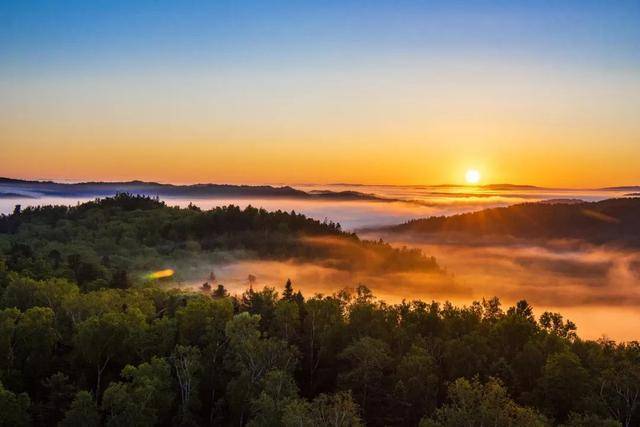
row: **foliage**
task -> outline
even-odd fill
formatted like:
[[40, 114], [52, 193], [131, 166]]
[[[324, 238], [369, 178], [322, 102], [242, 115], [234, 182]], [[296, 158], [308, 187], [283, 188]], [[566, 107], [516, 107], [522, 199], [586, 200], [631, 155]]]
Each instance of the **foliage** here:
[[457, 233], [466, 240], [480, 236], [495, 236], [524, 238], [579, 239], [598, 244], [614, 242], [635, 247], [640, 246], [640, 223], [636, 220], [640, 214], [640, 197], [627, 197], [594, 202], [562, 203], [526, 203], [449, 216], [432, 217], [412, 220], [404, 224], [393, 227], [396, 231], [416, 233], [432, 233], [446, 231], [448, 236], [453, 236]]
[[170, 366], [164, 359], [153, 357], [150, 362], [145, 362], [136, 367], [129, 365], [122, 370], [122, 377], [126, 382], [112, 382], [104, 392], [102, 406], [107, 418], [106, 425], [111, 426], [144, 426], [158, 424], [162, 417], [170, 411], [173, 399], [173, 392], [171, 372]]
[[0, 381], [0, 426], [13, 427], [26, 426], [30, 424], [30, 417], [28, 413], [28, 409], [30, 405], [30, 400], [27, 394], [25, 393], [16, 394], [4, 388], [3, 384]]
[[544, 427], [548, 421], [541, 415], [529, 408], [519, 406], [508, 397], [506, 390], [498, 380], [490, 378], [486, 384], [481, 384], [476, 376], [472, 381], [462, 378], [455, 381], [449, 386], [448, 393], [449, 402], [435, 412], [434, 417], [425, 419], [420, 423], [420, 427], [446, 427], [467, 426], [472, 427], [477, 426], [492, 425], [498, 427], [518, 426], [527, 427]]
[[218, 292], [191, 292], [148, 285], [136, 278], [139, 266], [159, 265], [175, 255], [205, 252], [257, 238], [249, 247], [258, 254], [275, 244], [288, 249], [278, 253], [312, 255], [298, 237], [292, 240], [277, 233], [283, 220], [291, 233], [328, 234], [367, 246], [330, 225], [314, 222], [297, 215], [230, 208], [207, 211], [173, 209], [151, 199], [123, 196], [67, 208], [54, 207], [27, 209], [0, 221], [11, 234], [0, 234], [0, 330], [0, 425], [116, 426], [121, 425], [387, 426], [505, 425], [640, 426], [640, 345], [636, 342], [586, 341], [577, 336], [576, 325], [556, 313], [544, 313], [537, 319], [533, 307], [523, 300], [503, 309], [497, 297], [464, 306], [418, 300], [386, 305], [363, 286], [329, 295], [316, 294], [306, 299], [291, 281], [283, 285], [282, 297], [276, 288], [251, 289], [240, 295], [230, 295], [223, 286]]
[[[342, 231], [339, 224], [314, 220], [293, 212], [269, 212], [249, 206], [244, 209], [234, 206], [219, 207], [206, 211], [190, 208], [167, 207], [164, 203], [148, 197], [120, 194], [111, 198], [99, 199], [72, 207], [56, 206], [29, 207], [11, 215], [0, 215], [0, 248], [7, 246], [5, 263], [8, 269], [33, 279], [63, 278], [75, 282], [82, 290], [93, 290], [105, 287], [123, 289], [144, 281], [142, 273], [162, 269], [169, 265], [180, 264], [187, 271], [196, 259], [207, 263], [213, 260], [223, 261], [229, 258], [294, 259], [326, 263], [334, 268], [388, 271], [440, 271], [435, 260], [414, 249], [396, 249], [385, 243], [360, 240], [355, 234]], [[6, 298], [17, 301], [16, 306], [23, 306], [18, 288], [16, 296], [9, 292]], [[34, 282], [19, 284], [19, 288], [38, 285]]]
[[64, 418], [60, 424], [61, 427], [96, 427], [100, 425], [100, 415], [95, 401], [91, 393], [84, 391], [79, 391], [76, 395], [69, 409], [66, 413]]

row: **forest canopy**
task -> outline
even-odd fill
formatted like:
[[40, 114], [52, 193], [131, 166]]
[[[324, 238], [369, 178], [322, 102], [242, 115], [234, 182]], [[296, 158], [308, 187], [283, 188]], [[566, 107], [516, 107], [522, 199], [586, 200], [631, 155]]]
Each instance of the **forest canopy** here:
[[215, 256], [218, 252], [241, 251], [248, 257], [302, 257], [324, 263], [328, 257], [350, 256], [345, 266], [363, 254], [333, 253], [330, 245], [309, 243], [316, 239], [334, 238], [379, 255], [379, 268], [438, 270], [435, 261], [418, 252], [394, 249], [381, 242], [367, 242], [341, 230], [337, 224], [314, 221], [297, 214], [230, 207], [205, 211], [173, 208], [150, 198], [123, 195], [71, 207], [46, 207], [21, 210], [0, 218], [0, 425], [123, 426], [180, 425], [319, 426], [552, 426], [631, 426], [640, 424], [640, 345], [636, 342], [590, 341], [579, 338], [575, 324], [554, 311], [536, 314], [525, 300], [505, 308], [496, 297], [461, 306], [435, 301], [407, 301], [394, 305], [378, 300], [365, 285], [328, 295], [303, 295], [291, 281], [231, 296], [222, 283], [196, 291], [167, 288], [152, 280], [141, 280], [134, 272], [160, 266], [172, 257]]
[[203, 211], [192, 205], [187, 208], [169, 207], [165, 203], [149, 197], [120, 194], [114, 197], [99, 199], [72, 207], [50, 206], [19, 208], [12, 214], [0, 216], [0, 249], [5, 255], [9, 268], [36, 279], [59, 277], [76, 281], [82, 289], [98, 289], [104, 287], [127, 288], [136, 278], [137, 273], [159, 270], [168, 265], [189, 265], [220, 263], [243, 259], [312, 261], [317, 264], [342, 269], [377, 271], [414, 271], [440, 273], [436, 260], [416, 249], [394, 248], [384, 242], [360, 240], [355, 234], [342, 231], [340, 225], [329, 221], [321, 222], [294, 212], [271, 212], [249, 206], [244, 209], [232, 205]]

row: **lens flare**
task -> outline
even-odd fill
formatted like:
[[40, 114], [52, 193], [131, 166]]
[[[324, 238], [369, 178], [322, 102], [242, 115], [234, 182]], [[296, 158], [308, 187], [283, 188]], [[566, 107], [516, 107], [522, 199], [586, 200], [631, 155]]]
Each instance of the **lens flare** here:
[[165, 270], [161, 270], [150, 273], [145, 276], [148, 279], [158, 279], [165, 278], [173, 276], [175, 272], [174, 271], [173, 269], [163, 269]]

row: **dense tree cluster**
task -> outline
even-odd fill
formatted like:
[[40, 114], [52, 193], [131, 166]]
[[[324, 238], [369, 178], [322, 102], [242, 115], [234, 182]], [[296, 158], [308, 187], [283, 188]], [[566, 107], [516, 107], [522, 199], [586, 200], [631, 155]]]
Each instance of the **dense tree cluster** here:
[[82, 292], [77, 284], [64, 279], [34, 280], [8, 270], [3, 263], [0, 286], [0, 425], [170, 425], [333, 426], [384, 425], [457, 426], [463, 425], [530, 426], [595, 426], [636, 425], [640, 420], [640, 346], [636, 343], [616, 344], [609, 341], [583, 341], [576, 336], [574, 325], [556, 313], [545, 313], [536, 320], [529, 305], [523, 301], [503, 312], [497, 298], [463, 307], [417, 301], [392, 305], [377, 301], [365, 286], [328, 296], [317, 295], [307, 299], [288, 282], [281, 296], [273, 287], [235, 297], [218, 292], [191, 293], [148, 286]]
[[314, 220], [293, 212], [271, 212], [251, 207], [241, 209], [236, 206], [219, 207], [205, 212], [192, 205], [187, 208], [169, 207], [162, 202], [148, 197], [121, 194], [112, 198], [100, 199], [73, 207], [51, 206], [17, 209], [14, 214], [0, 216], [0, 252], [4, 252], [8, 268], [37, 279], [60, 277], [75, 281], [83, 291], [107, 287], [126, 288], [136, 280], [135, 273], [160, 269], [168, 265], [180, 265], [179, 273], [204, 264], [246, 258], [311, 261], [340, 269], [362, 269], [382, 271], [439, 271], [436, 260], [415, 249], [396, 249], [381, 241], [375, 242], [361, 240], [354, 234], [341, 231], [339, 224]]
[[[119, 263], [115, 258], [133, 254], [113, 247], [154, 248], [146, 257], [158, 256], [168, 237], [149, 247], [139, 242], [183, 229], [188, 238], [211, 236], [204, 225], [201, 234], [192, 234], [199, 221], [215, 223], [252, 220], [258, 229], [270, 233], [276, 218], [253, 210], [220, 209], [206, 213], [193, 209], [173, 209], [148, 199], [129, 198], [103, 201], [71, 208], [30, 209], [3, 219], [3, 225], [19, 223], [0, 258], [0, 426], [43, 425], [82, 426], [216, 425], [279, 426], [526, 426], [632, 426], [640, 424], [640, 345], [636, 342], [617, 344], [608, 340], [586, 341], [577, 337], [575, 325], [557, 313], [543, 313], [536, 319], [532, 307], [523, 300], [504, 310], [496, 297], [459, 308], [449, 303], [414, 301], [391, 305], [380, 301], [364, 286], [330, 295], [303, 296], [289, 280], [280, 292], [270, 286], [231, 297], [222, 284], [195, 292], [161, 288], [150, 282], [129, 280], [129, 270], [105, 267]], [[319, 234], [328, 230], [343, 236], [335, 226], [314, 222]], [[103, 250], [115, 253], [106, 265], [100, 259]], [[278, 214], [291, 220], [290, 231], [297, 220], [288, 214]], [[143, 227], [149, 220], [162, 231]], [[96, 265], [90, 263], [87, 253], [99, 258]], [[71, 245], [78, 245], [78, 252], [66, 252]], [[59, 254], [50, 255], [55, 243]], [[120, 235], [116, 243], [107, 236]]]

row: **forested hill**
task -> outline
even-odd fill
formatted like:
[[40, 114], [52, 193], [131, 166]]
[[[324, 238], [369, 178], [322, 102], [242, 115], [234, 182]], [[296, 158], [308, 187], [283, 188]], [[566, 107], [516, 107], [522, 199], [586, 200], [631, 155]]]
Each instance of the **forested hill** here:
[[194, 206], [186, 208], [170, 207], [153, 198], [121, 194], [115, 197], [101, 199], [72, 207], [48, 206], [17, 210], [11, 215], [0, 216], [0, 250], [4, 253], [11, 268], [37, 278], [57, 276], [75, 279], [82, 287], [125, 286], [124, 277], [132, 277], [131, 273], [184, 264], [208, 264], [238, 259], [287, 260], [311, 261], [331, 268], [376, 271], [440, 271], [434, 259], [423, 255], [419, 250], [393, 248], [385, 243], [360, 240], [355, 234], [342, 231], [339, 224], [314, 220], [293, 212], [271, 212], [251, 207], [226, 206], [204, 211]]
[[[496, 297], [460, 307], [447, 303], [417, 301], [388, 304], [376, 299], [367, 287], [337, 291], [346, 284], [337, 283], [335, 295], [302, 295], [289, 280], [282, 288], [249, 289], [239, 295], [230, 295], [222, 284], [192, 292], [158, 285], [152, 278], [138, 282], [130, 273], [136, 269], [164, 264], [166, 259], [209, 260], [218, 252], [246, 252], [246, 256], [275, 257], [303, 256], [321, 264], [329, 254], [357, 265], [364, 253], [367, 265], [380, 258], [377, 268], [435, 268], [435, 263], [417, 252], [398, 251], [380, 243], [364, 242], [333, 224], [314, 221], [297, 214], [230, 207], [209, 210], [172, 208], [147, 197], [122, 195], [76, 206], [26, 209], [0, 219], [0, 426], [114, 427], [119, 426], [237, 426], [312, 427], [409, 426], [432, 427], [486, 426], [505, 427], [628, 427], [640, 424], [640, 344], [580, 340], [575, 325], [557, 313], [545, 312], [536, 317], [526, 300], [504, 309]], [[351, 248], [349, 252], [326, 252], [332, 247]]]
[[491, 236], [536, 239], [579, 239], [599, 244], [604, 243], [614, 243], [623, 245], [640, 246], [640, 198], [620, 198], [594, 202], [568, 203], [525, 203], [502, 208], [496, 208], [446, 217], [434, 217], [415, 220], [390, 228], [391, 231], [440, 236], [460, 234], [464, 237], [479, 236]]

